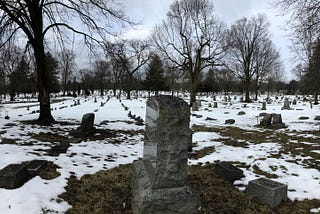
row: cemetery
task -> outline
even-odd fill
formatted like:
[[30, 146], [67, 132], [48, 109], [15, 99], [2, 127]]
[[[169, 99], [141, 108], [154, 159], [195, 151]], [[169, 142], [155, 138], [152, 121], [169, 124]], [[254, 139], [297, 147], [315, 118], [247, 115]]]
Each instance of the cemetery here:
[[103, 214], [107, 213], [122, 214], [261, 214], [320, 213], [320, 0], [268, 0], [262, 1], [240, 0], [148, 0], [80, 0], [26, 0], [18, 1], [0, 0], [0, 214]]
[[[309, 103], [300, 97], [287, 96], [288, 100], [297, 99], [297, 104], [287, 109], [282, 109], [286, 99], [276, 99], [270, 104], [266, 104], [266, 110], [262, 110], [263, 95], [257, 101], [243, 105], [239, 96], [235, 99], [225, 102], [224, 97], [217, 95], [214, 101], [212, 96], [202, 95], [197, 96], [201, 103], [196, 112], [189, 106], [184, 96], [173, 97], [169, 95], [149, 98], [146, 93], [142, 92], [137, 99], [119, 99], [111, 96], [109, 100], [100, 96], [79, 97], [80, 105], [73, 105], [74, 97], [59, 98], [52, 104], [53, 114], [58, 122], [50, 126], [43, 126], [29, 122], [37, 117], [38, 106], [32, 106], [29, 102], [2, 103], [0, 109], [0, 155], [0, 196], [6, 201], [0, 205], [0, 214], [10, 210], [16, 213], [21, 212], [32, 204], [31, 212], [37, 213], [41, 210], [48, 212], [65, 212], [69, 210], [76, 213], [92, 210], [97, 213], [111, 205], [114, 212], [129, 213], [148, 213], [170, 207], [172, 213], [185, 213], [185, 208], [192, 213], [232, 212], [236, 210], [242, 213], [269, 213], [272, 209], [284, 214], [299, 208], [308, 212], [316, 212], [320, 206], [319, 159], [320, 155], [319, 134], [319, 106], [315, 106], [311, 109]], [[271, 125], [278, 122], [286, 124], [278, 129], [265, 127], [265, 122]], [[143, 123], [137, 124], [135, 118], [142, 118]], [[224, 122], [230, 119], [234, 120], [233, 124]], [[47, 176], [38, 176], [42, 170]], [[303, 115], [309, 119], [300, 120]], [[187, 149], [191, 142], [192, 150]], [[92, 203], [88, 198], [97, 201]], [[214, 107], [213, 102], [219, 103]], [[276, 115], [281, 115], [279, 120]]]

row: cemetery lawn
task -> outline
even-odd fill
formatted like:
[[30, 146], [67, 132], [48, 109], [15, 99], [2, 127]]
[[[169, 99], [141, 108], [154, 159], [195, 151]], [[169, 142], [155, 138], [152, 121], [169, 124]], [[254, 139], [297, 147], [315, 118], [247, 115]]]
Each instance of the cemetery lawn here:
[[[144, 125], [136, 125], [137, 121], [128, 115], [128, 113], [144, 119], [146, 98], [120, 101], [114, 98], [98, 97], [96, 103], [93, 96], [86, 98], [56, 98], [52, 105], [52, 114], [58, 122], [49, 127], [30, 122], [37, 118], [38, 107], [32, 100], [21, 102], [0, 104], [0, 170], [10, 164], [18, 164], [37, 159], [50, 161], [49, 168], [41, 175], [33, 178], [19, 188], [11, 190], [0, 188], [0, 213], [107, 213], [131, 213], [130, 204], [130, 179], [132, 162], [142, 157]], [[189, 181], [192, 187], [199, 192], [202, 203], [202, 213], [320, 213], [320, 122], [314, 118], [320, 115], [320, 106], [314, 106], [311, 110], [308, 102], [298, 101], [297, 105], [290, 107], [294, 110], [281, 110], [284, 101], [273, 99], [272, 103], [267, 105], [267, 110], [261, 111], [261, 103], [256, 102], [245, 105], [238, 98], [229, 102], [223, 102], [223, 97], [217, 97], [218, 108], [212, 108], [213, 98], [203, 96], [200, 110], [192, 113], [190, 126], [193, 131], [193, 149], [195, 153], [189, 158]], [[273, 211], [244, 194], [249, 181], [261, 177], [265, 177], [288, 185], [288, 200]], [[218, 161], [227, 161], [243, 170], [245, 177], [237, 181], [233, 185], [225, 181], [214, 173], [213, 166]], [[97, 135], [83, 139], [71, 139], [69, 132], [79, 126], [83, 113], [94, 112]], [[278, 130], [266, 129], [258, 126], [261, 112], [281, 114], [287, 128]], [[70, 144], [65, 152], [53, 149], [63, 144]], [[235, 119], [235, 124], [225, 124], [225, 119]], [[79, 99], [80, 105], [75, 105]], [[241, 110], [246, 113], [238, 114]], [[7, 114], [10, 118], [4, 119]]]

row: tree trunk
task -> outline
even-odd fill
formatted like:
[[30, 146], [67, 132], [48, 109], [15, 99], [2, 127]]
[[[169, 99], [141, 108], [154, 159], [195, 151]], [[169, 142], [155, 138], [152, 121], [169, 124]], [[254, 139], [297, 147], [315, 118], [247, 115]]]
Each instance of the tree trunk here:
[[44, 50], [43, 39], [35, 39], [33, 42], [33, 46], [36, 63], [37, 79], [37, 85], [39, 93], [38, 98], [38, 100], [40, 104], [40, 114], [38, 120], [40, 122], [46, 124], [50, 124], [55, 121], [51, 114], [50, 102], [49, 85], [49, 74]]
[[248, 103], [250, 102], [250, 81], [247, 81], [246, 79], [245, 86], [245, 102]]
[[130, 101], [131, 97], [131, 90], [129, 89], [126, 90], [127, 95], [127, 99], [129, 99]]
[[255, 101], [259, 100], [258, 99], [258, 90], [256, 88], [255, 93]]
[[314, 105], [318, 105], [319, 104], [318, 99], [318, 91], [316, 88], [314, 95]]
[[192, 103], [196, 101], [196, 93], [198, 85], [198, 77], [197, 73], [193, 73], [195, 74], [190, 74], [191, 76], [191, 81], [190, 85], [191, 83], [190, 94], [190, 103], [189, 103], [191, 107], [194, 104]]
[[190, 95], [190, 103], [189, 103], [191, 107], [192, 105], [196, 100], [196, 91], [193, 86], [192, 88], [191, 86]]

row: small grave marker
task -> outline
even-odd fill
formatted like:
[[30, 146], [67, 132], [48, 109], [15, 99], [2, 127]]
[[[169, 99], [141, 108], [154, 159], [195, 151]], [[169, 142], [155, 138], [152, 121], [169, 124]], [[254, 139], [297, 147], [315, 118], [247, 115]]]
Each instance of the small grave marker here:
[[232, 183], [236, 180], [240, 180], [243, 176], [244, 177], [243, 171], [240, 169], [227, 162], [219, 162], [215, 164], [214, 169], [217, 174], [222, 177], [228, 181]]
[[13, 189], [20, 187], [28, 180], [28, 173], [26, 165], [20, 164], [10, 164], [0, 171], [0, 188]]
[[287, 185], [263, 178], [260, 178], [255, 180], [249, 181], [249, 182], [247, 190], [246, 190], [248, 194], [254, 196], [260, 201], [266, 204], [272, 208], [274, 208], [278, 206], [281, 202], [287, 200]]

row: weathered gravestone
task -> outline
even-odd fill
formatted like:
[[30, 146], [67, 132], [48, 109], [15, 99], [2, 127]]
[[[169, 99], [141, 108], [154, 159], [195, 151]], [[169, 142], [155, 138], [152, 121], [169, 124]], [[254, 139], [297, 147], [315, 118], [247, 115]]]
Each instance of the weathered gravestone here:
[[13, 189], [20, 187], [28, 180], [28, 172], [27, 168], [25, 164], [11, 164], [7, 166], [0, 171], [0, 188]]
[[227, 119], [226, 121], [225, 119], [225, 124], [234, 124], [235, 122], [235, 120], [233, 119]]
[[260, 201], [266, 204], [272, 208], [274, 208], [278, 206], [281, 202], [287, 200], [287, 185], [263, 178], [261, 178], [254, 180], [250, 181], [246, 190], [247, 193], [255, 197]]
[[289, 102], [288, 98], [285, 98], [284, 104], [282, 108], [280, 109], [283, 110], [291, 110], [290, 106], [290, 102]]
[[95, 116], [94, 113], [86, 113], [88, 114], [84, 114], [82, 118], [80, 129], [85, 132], [93, 132], [95, 131], [94, 124], [94, 120]]
[[297, 105], [297, 100], [295, 99], [293, 99], [292, 103], [293, 105]]
[[244, 175], [242, 170], [234, 166], [230, 163], [226, 162], [219, 162], [215, 164], [214, 169], [214, 170], [216, 173], [217, 174], [228, 181], [232, 183], [234, 183], [235, 180], [240, 180]]
[[262, 102], [262, 106], [261, 110], [266, 110], [266, 102], [264, 102], [266, 101]]
[[95, 134], [96, 130], [94, 126], [94, 120], [95, 116], [94, 113], [86, 113], [88, 114], [84, 114], [82, 118], [81, 124], [79, 128], [70, 132], [70, 134], [76, 137], [82, 137], [89, 136]]
[[198, 102], [193, 102], [192, 105], [192, 111], [199, 111], [199, 107]]
[[180, 98], [168, 96], [161, 95], [152, 97], [147, 100], [145, 137], [143, 159], [134, 162], [133, 166], [132, 187], [132, 210], [134, 214], [165, 213], [198, 213], [200, 205], [199, 196], [187, 184], [187, 166], [188, 148], [191, 138], [189, 126], [190, 118], [190, 109], [187, 103]]
[[213, 108], [218, 108], [218, 103], [216, 102], [214, 102], [214, 104]]
[[264, 114], [264, 116], [260, 123], [260, 125], [265, 127], [266, 128], [277, 129], [281, 129], [286, 127], [285, 123], [282, 122], [282, 119], [281, 114], [277, 114], [273, 113], [274, 114]]

